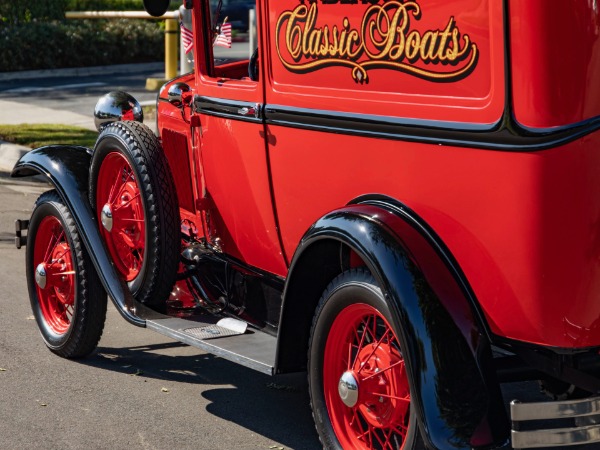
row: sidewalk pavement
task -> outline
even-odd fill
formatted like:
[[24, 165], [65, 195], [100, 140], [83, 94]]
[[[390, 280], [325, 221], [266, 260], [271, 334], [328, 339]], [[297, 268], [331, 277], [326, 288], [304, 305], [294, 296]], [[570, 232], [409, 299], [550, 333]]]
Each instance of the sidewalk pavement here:
[[[24, 123], [33, 124], [61, 124], [81, 127], [96, 131], [93, 114], [85, 115], [74, 113], [64, 109], [52, 109], [14, 101], [0, 100], [0, 124], [17, 125]], [[124, 73], [129, 73], [137, 71], [155, 71], [164, 69], [164, 63], [145, 63], [143, 64], [130, 64], [84, 68], [10, 72], [0, 73], [0, 81], [6, 81], [18, 79], [36, 79], [52, 77], [59, 77]], [[31, 149], [27, 147], [4, 142], [0, 140], [0, 176], [8, 176], [16, 163], [21, 156]]]
[[[65, 110], [59, 110], [6, 100], [0, 100], [0, 124], [13, 125], [18, 125], [25, 122], [29, 124], [46, 124], [51, 123], [77, 126], [93, 130], [95, 130], [93, 115], [86, 116]], [[31, 149], [30, 148], [0, 141], [0, 175], [8, 175], [20, 157]]]
[[75, 68], [35, 70], [9, 72], [0, 72], [0, 81], [25, 80], [48, 78], [73, 77], [96, 75], [106, 75], [131, 72], [132, 68], [140, 70], [155, 72], [164, 71], [164, 62], [156, 62], [152, 63], [130, 64], [111, 65]]
[[31, 149], [23, 146], [0, 141], [0, 176], [9, 176], [14, 166], [19, 159]]

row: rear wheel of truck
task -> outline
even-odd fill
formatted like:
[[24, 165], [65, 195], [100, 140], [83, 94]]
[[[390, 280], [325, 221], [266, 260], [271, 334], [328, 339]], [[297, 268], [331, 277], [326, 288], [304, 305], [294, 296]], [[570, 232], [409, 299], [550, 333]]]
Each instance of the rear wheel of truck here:
[[63, 202], [55, 191], [49, 191], [39, 197], [31, 217], [28, 232], [26, 265], [29, 294], [33, 313], [43, 338], [49, 349], [61, 356], [69, 358], [76, 358], [85, 356], [94, 350], [102, 334], [106, 315], [107, 297], [95, 269], [85, 248], [82, 244], [72, 216]]
[[371, 275], [366, 270], [358, 269], [345, 272], [332, 281], [322, 296], [314, 318], [310, 341], [308, 370], [311, 405], [318, 433], [325, 448], [362, 449], [413, 449], [417, 439], [417, 421], [411, 403], [411, 395], [402, 351], [397, 332], [391, 325], [389, 308], [380, 289]]
[[115, 266], [128, 285], [135, 298], [143, 303], [154, 306], [164, 305], [174, 284], [178, 266], [180, 243], [180, 227], [178, 203], [173, 179], [165, 156], [157, 139], [149, 128], [139, 122], [115, 122], [105, 127], [99, 135], [90, 167], [90, 201], [96, 212], [101, 232]]

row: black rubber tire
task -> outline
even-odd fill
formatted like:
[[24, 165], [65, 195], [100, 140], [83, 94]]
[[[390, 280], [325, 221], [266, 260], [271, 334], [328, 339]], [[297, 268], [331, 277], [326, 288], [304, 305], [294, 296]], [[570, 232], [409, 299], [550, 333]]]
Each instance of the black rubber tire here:
[[[392, 323], [389, 307], [381, 290], [370, 273], [364, 269], [352, 269], [341, 274], [331, 282], [321, 297], [314, 317], [310, 336], [308, 358], [308, 379], [310, 400], [314, 422], [323, 447], [327, 449], [342, 449], [331, 422], [325, 400], [323, 384], [323, 372], [325, 347], [330, 329], [335, 319], [343, 309], [353, 304], [362, 303], [370, 305], [386, 318], [388, 323]], [[403, 450], [412, 450], [420, 442], [415, 410], [411, 407], [409, 419], [409, 430], [404, 441]], [[399, 335], [398, 330], [393, 330], [395, 334]]]
[[[35, 205], [29, 224], [27, 240], [26, 265], [26, 274], [31, 305], [33, 313], [44, 341], [51, 351], [63, 357], [70, 358], [79, 358], [89, 355], [96, 347], [102, 334], [105, 322], [107, 303], [107, 296], [86, 249], [83, 245], [73, 219], [67, 207], [55, 191], [48, 191], [40, 196]], [[70, 247], [75, 275], [75, 287], [74, 312], [71, 318], [69, 327], [63, 334], [57, 334], [46, 321], [40, 307], [35, 278], [35, 269], [33, 259], [35, 245], [38, 228], [42, 220], [49, 215], [57, 218], [61, 224]]]
[[137, 300], [148, 305], [160, 308], [164, 305], [172, 290], [177, 272], [181, 245], [180, 230], [180, 217], [176, 189], [167, 159], [158, 140], [152, 131], [142, 123], [130, 121], [119, 121], [106, 126], [100, 134], [96, 143], [90, 169], [90, 203], [96, 211], [96, 190], [98, 175], [104, 158], [110, 153], [116, 151], [121, 153], [128, 161], [133, 171], [142, 196], [146, 226], [145, 254], [140, 272], [137, 277], [128, 283], [132, 293]]

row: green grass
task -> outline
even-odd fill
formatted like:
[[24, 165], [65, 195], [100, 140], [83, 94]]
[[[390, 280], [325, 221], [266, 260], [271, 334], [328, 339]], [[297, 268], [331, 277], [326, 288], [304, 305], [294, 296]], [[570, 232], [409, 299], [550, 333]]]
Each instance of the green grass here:
[[78, 145], [92, 148], [98, 136], [98, 132], [79, 127], [65, 125], [49, 124], [34, 124], [4, 125], [0, 124], [0, 139], [9, 142], [33, 148], [40, 147], [46, 145], [59, 144]]

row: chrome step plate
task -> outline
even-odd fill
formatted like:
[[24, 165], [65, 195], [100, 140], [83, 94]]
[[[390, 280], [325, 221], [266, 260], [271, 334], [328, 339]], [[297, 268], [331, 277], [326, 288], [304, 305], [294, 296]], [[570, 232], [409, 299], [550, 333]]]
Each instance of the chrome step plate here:
[[277, 338], [257, 330], [247, 330], [238, 324], [239, 320], [231, 319], [221, 322], [216, 318], [205, 318], [201, 321], [162, 316], [162, 318], [146, 319], [146, 325], [148, 329], [169, 337], [178, 341], [200, 349], [236, 363], [270, 375], [274, 373], [275, 358], [277, 342]]
[[207, 326], [191, 328], [184, 329], [183, 331], [197, 338], [202, 340], [219, 338], [229, 336], [237, 335], [242, 334], [227, 328], [224, 328], [218, 325], [207, 325]]

